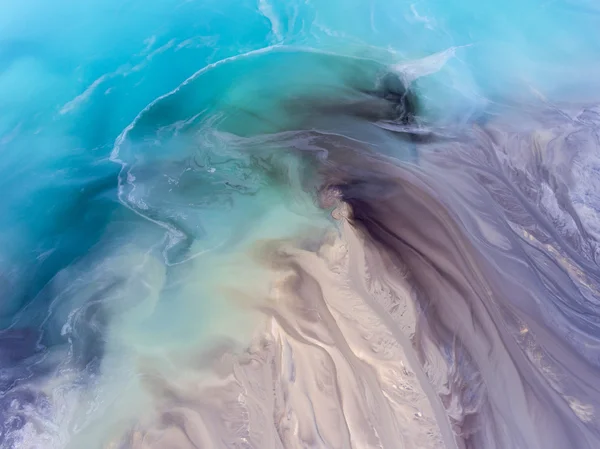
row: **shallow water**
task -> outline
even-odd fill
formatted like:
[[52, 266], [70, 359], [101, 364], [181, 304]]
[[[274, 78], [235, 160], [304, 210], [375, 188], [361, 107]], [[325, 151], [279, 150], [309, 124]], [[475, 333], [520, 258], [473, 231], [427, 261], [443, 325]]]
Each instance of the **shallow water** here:
[[0, 206], [0, 448], [582, 448], [600, 447], [600, 296], [599, 241], [600, 8], [586, 0], [473, 2], [371, 0], [87, 2], [29, 0], [4, 6], [0, 21]]

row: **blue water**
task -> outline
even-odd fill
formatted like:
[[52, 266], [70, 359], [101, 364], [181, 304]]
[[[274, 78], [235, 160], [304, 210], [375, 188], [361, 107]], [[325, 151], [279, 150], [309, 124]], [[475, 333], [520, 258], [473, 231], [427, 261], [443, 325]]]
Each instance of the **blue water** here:
[[[329, 221], [292, 180], [281, 182], [274, 170], [289, 173], [303, 163], [285, 155], [265, 172], [235, 141], [236, 136], [252, 136], [292, 126], [274, 101], [281, 92], [316, 93], [335, 92], [348, 76], [368, 77], [384, 70], [403, 71], [416, 88], [428, 121], [463, 124], [497, 107], [600, 100], [600, 6], [590, 0], [420, 1], [374, 0], [314, 0], [56, 1], [25, 0], [3, 3], [0, 18], [0, 268], [0, 347], [9, 348], [0, 361], [4, 365], [0, 388], [3, 396], [41, 376], [59, 377], [74, 370], [66, 384], [85, 385], [98, 370], [107, 346], [118, 347], [125, 341], [139, 342], [122, 353], [150, 351], [154, 345], [175, 346], [203, 338], [221, 309], [220, 294], [210, 286], [211, 279], [232, 276], [233, 269], [215, 262], [262, 236], [284, 236], [307, 223], [319, 228]], [[17, 437], [6, 431], [0, 437], [0, 447], [11, 447]], [[110, 303], [109, 311], [97, 311], [100, 303]]]

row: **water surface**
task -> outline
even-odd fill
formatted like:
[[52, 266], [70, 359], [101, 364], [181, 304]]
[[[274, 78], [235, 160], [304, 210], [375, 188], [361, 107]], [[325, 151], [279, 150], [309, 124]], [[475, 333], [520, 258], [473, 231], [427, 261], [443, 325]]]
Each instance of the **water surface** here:
[[29, 0], [3, 5], [0, 20], [0, 176], [2, 187], [0, 223], [0, 448], [597, 448], [600, 442], [598, 239], [600, 235], [599, 150], [600, 9], [587, 0], [477, 2], [348, 0], [122, 1], [87, 2]]

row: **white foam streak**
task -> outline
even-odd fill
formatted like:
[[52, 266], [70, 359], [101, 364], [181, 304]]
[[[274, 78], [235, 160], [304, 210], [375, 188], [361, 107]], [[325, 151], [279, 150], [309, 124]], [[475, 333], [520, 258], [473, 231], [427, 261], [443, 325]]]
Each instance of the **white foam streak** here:
[[59, 112], [63, 115], [71, 112], [79, 107], [88, 100], [95, 91], [109, 76], [107, 75], [103, 75], [97, 79], [80, 94], [73, 99], [68, 102], [63, 106]]
[[421, 59], [399, 63], [392, 66], [394, 70], [402, 74], [405, 78], [407, 82], [411, 82], [421, 77], [435, 73], [441, 70], [448, 61], [455, 56], [457, 50], [467, 46], [454, 46], [442, 51], [431, 55]]
[[259, 10], [262, 15], [270, 21], [271, 25], [271, 29], [275, 37], [277, 42], [281, 42], [283, 39], [281, 22], [278, 17], [274, 11], [272, 6], [268, 0], [259, 0], [258, 5]]

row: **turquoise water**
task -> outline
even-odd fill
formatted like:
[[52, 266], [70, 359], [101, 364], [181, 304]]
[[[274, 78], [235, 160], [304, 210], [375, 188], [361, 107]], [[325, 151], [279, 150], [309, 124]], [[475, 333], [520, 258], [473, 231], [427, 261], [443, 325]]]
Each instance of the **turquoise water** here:
[[[318, 208], [300, 178], [307, 162], [262, 140], [250, 149], [240, 139], [293, 129], [301, 119], [280, 106], [280, 99], [305, 95], [335, 100], [344, 97], [348, 83], [368, 89], [382, 72], [400, 72], [418, 94], [424, 120], [442, 126], [461, 125], [501, 109], [527, 105], [598, 101], [600, 73], [600, 6], [587, 0], [423, 1], [367, 0], [279, 0], [93, 1], [86, 2], [25, 0], [3, 3], [0, 18], [0, 224], [1, 334], [11, 349], [0, 385], [4, 395], [43, 376], [80, 393], [96, 382], [113, 385], [113, 373], [128, 372], [132, 356], [165, 357], [166, 351], [200, 346], [214, 334], [245, 334], [244, 323], [226, 304], [221, 286], [261, 292], [267, 275], [261, 268], [250, 268], [242, 255], [256, 240], [282, 238], [301, 232], [320, 232], [332, 224], [327, 211]], [[64, 407], [96, 413], [102, 406], [63, 394]], [[58, 429], [94, 425], [63, 410]], [[18, 425], [0, 436], [0, 447], [19, 447]], [[66, 437], [62, 430], [53, 432], [45, 447], [62, 447]], [[395, 156], [408, 159], [411, 149], [402, 147]]]
[[[89, 2], [82, 6], [69, 2], [29, 2], [3, 6], [0, 63], [2, 177], [4, 185], [2, 227], [2, 260], [10, 264], [13, 299], [4, 304], [4, 321], [35, 296], [59, 268], [69, 264], [96, 242], [113, 214], [128, 214], [115, 203], [114, 180], [119, 167], [109, 160], [116, 139], [151, 101], [170, 106], [178, 120], [186, 120], [203, 111], [210, 96], [228, 88], [250, 63], [259, 72], [266, 57], [255, 62], [232, 61], [226, 75], [217, 80], [189, 81], [194, 100], [161, 98], [211, 64], [271, 46], [328, 52], [373, 60], [386, 65], [407, 64], [426, 57], [416, 73], [432, 73], [418, 80], [425, 106], [442, 118], [470, 115], [492, 103], [511, 101], [565, 100], [575, 97], [593, 101], [591, 88], [597, 84], [599, 44], [594, 38], [600, 19], [593, 2], [529, 1], [471, 3], [378, 1], [330, 2], [161, 2]], [[262, 75], [284, 85], [312, 69], [305, 66], [286, 73], [285, 67]]]

